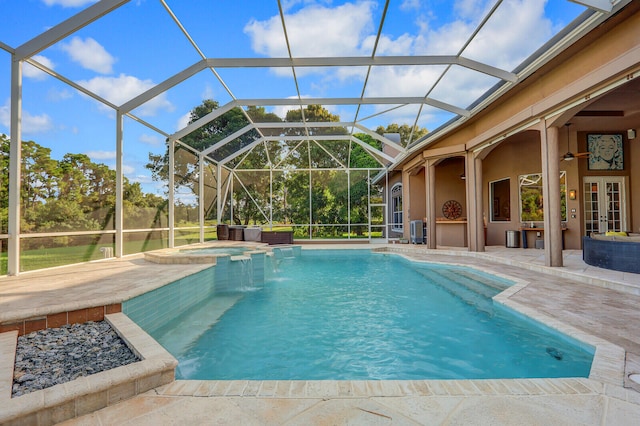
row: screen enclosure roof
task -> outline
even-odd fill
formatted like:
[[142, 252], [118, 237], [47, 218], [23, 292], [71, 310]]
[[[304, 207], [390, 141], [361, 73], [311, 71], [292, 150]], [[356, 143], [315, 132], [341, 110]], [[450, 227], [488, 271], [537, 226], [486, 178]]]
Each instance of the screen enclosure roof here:
[[[629, 1], [575, 0], [382, 1], [344, 1], [246, 0], [239, 2], [196, 0], [185, 1], [173, 0], [52, 0], [32, 1], [16, 0], [3, 14], [8, 25], [0, 32], [0, 47], [24, 63], [23, 74], [43, 72], [109, 108], [133, 119], [165, 138], [177, 141], [239, 106], [249, 124], [234, 132], [217, 138], [201, 152], [222, 165], [266, 141], [343, 140], [363, 147], [356, 134], [365, 133], [394, 149], [365, 148], [384, 166], [393, 165], [414, 150], [429, 144], [429, 139], [466, 121]], [[375, 130], [393, 123], [429, 130], [426, 136], [404, 135], [402, 140], [377, 134]], [[217, 100], [219, 108], [197, 121], [189, 123], [189, 111], [208, 98]], [[304, 107], [319, 104], [337, 119], [331, 123], [306, 117]], [[265, 122], [246, 112], [251, 108], [262, 108], [283, 120]], [[236, 140], [235, 153], [222, 157], [215, 152]]]

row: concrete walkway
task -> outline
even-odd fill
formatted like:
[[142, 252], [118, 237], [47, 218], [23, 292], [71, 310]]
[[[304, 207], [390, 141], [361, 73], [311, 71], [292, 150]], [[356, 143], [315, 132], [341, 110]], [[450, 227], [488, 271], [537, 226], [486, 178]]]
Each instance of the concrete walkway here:
[[[580, 252], [564, 251], [564, 268], [545, 268], [542, 250], [488, 247], [486, 253], [470, 253], [457, 250], [425, 250], [419, 246], [387, 245], [388, 250], [398, 251], [413, 259], [469, 265], [495, 274], [506, 275], [526, 283], [506, 297], [507, 301], [521, 306], [525, 309], [622, 347], [627, 354], [624, 388], [621, 378], [604, 379], [467, 380], [463, 381], [310, 381], [227, 381], [178, 381], [69, 422], [66, 424], [127, 424], [146, 425], [169, 424], [292, 424], [431, 424], [544, 425], [548, 424], [627, 425], [640, 424], [640, 394], [626, 376], [640, 370], [640, 275], [616, 273], [590, 267], [582, 262]], [[54, 273], [43, 271], [0, 279], [0, 315], [6, 319], [26, 314], [30, 309], [40, 309], [60, 292], [73, 300], [59, 301], [58, 305], [90, 303], [94, 298], [106, 303], [112, 300], [124, 300], [122, 294], [143, 291], [143, 282], [152, 277], [153, 286], [159, 285], [158, 276], [170, 277], [172, 273], [199, 267], [195, 265], [148, 265], [138, 257], [111, 261], [115, 270], [123, 268], [116, 281], [108, 271], [107, 262], [61, 268]], [[84, 270], [89, 278], [92, 270], [96, 273], [91, 282], [78, 279]]]

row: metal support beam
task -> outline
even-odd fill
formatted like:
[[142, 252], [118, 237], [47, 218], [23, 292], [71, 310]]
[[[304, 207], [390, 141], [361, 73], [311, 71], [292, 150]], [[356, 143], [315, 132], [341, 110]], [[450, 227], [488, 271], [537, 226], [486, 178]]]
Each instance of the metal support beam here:
[[218, 163], [216, 166], [216, 207], [217, 211], [216, 212], [216, 216], [217, 224], [221, 224], [222, 218], [222, 178], [222, 167]]
[[612, 11], [613, 5], [613, 0], [569, 0], [575, 3], [580, 4], [586, 7], [597, 10], [602, 12], [609, 13]]
[[115, 237], [115, 256], [119, 258], [123, 256], [124, 252], [123, 244], [124, 245], [123, 231], [124, 229], [123, 220], [124, 194], [123, 154], [123, 121], [124, 117], [120, 111], [116, 111], [116, 185], [115, 208], [115, 228], [116, 232]]
[[300, 68], [311, 67], [362, 67], [385, 66], [424, 66], [447, 65], [457, 65], [490, 75], [500, 79], [513, 82], [517, 81], [517, 76], [513, 73], [470, 59], [453, 55], [433, 56], [379, 56], [373, 57], [369, 56], [355, 57], [316, 57], [292, 58], [208, 58], [207, 63], [210, 67], [221, 68], [285, 68], [296, 67]]
[[105, 15], [125, 4], [130, 0], [102, 0], [76, 14], [59, 24], [51, 28], [18, 47], [15, 51], [17, 60], [22, 60], [30, 57], [38, 53]]
[[185, 136], [202, 127], [237, 106], [236, 101], [232, 101], [215, 110], [194, 122], [191, 123], [181, 130], [169, 136], [171, 139], [178, 140]]
[[394, 147], [394, 150], [400, 151], [402, 154], [407, 152], [406, 148], [399, 143], [392, 141], [386, 137], [375, 132], [365, 127], [360, 124], [356, 124], [355, 128], [356, 127], [364, 133], [386, 144]]
[[378, 156], [383, 158], [393, 163], [395, 160], [395, 158], [390, 156], [384, 152], [380, 151], [368, 144], [353, 136], [352, 136], [350, 140], [351, 140], [359, 145], [364, 149], [374, 156]]
[[254, 128], [254, 124], [248, 124], [248, 125], [228, 136], [213, 145], [202, 151], [202, 154], [207, 155], [210, 153], [215, 151], [230, 142], [238, 138], [244, 134], [248, 132]]
[[198, 157], [199, 163], [198, 161], [199, 171], [198, 190], [199, 194], [198, 198], [199, 210], [199, 242], [202, 243], [204, 242], [204, 233], [205, 211], [204, 173], [204, 157], [201, 153]]
[[175, 239], [174, 235], [175, 227], [174, 198], [175, 186], [175, 142], [173, 139], [169, 139], [168, 143], [169, 155], [169, 167], [168, 186], [169, 184], [168, 193], [168, 221], [169, 229], [168, 244], [169, 248], [174, 248], [175, 244]]
[[246, 152], [252, 149], [256, 146], [263, 142], [264, 140], [260, 138], [256, 140], [248, 145], [236, 151], [223, 159], [219, 162], [220, 165], [224, 165], [230, 161], [236, 158]]
[[206, 68], [206, 62], [202, 60], [178, 73], [141, 94], [121, 105], [120, 109], [123, 113], [127, 113], [150, 100], [163, 93], [164, 93], [171, 88], [184, 81]]
[[469, 117], [471, 113], [467, 110], [434, 99], [422, 97], [392, 97], [346, 98], [280, 98], [258, 99], [238, 99], [235, 101], [236, 105], [249, 106], [295, 106], [318, 105], [383, 105], [406, 104], [427, 104], [453, 113], [465, 117]]
[[18, 275], [20, 271], [20, 221], [21, 213], [20, 206], [21, 172], [21, 147], [22, 143], [21, 139], [22, 121], [22, 61], [18, 60], [14, 54], [11, 66], [11, 94], [10, 141], [9, 182], [9, 196], [8, 227], [8, 260], [7, 271], [8, 275]]

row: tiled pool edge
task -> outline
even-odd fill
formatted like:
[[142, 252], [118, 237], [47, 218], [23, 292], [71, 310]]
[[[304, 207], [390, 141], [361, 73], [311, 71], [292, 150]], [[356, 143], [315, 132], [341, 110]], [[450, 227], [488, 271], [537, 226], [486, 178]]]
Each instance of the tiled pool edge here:
[[594, 336], [546, 315], [536, 310], [509, 299], [511, 295], [516, 293], [525, 283], [519, 283], [492, 298], [494, 301], [512, 310], [518, 314], [538, 322], [571, 338], [576, 340], [579, 344], [591, 346], [595, 351], [589, 377], [590, 379], [620, 387], [624, 387], [625, 362], [626, 352], [623, 348], [598, 337]]
[[[137, 325], [121, 312], [104, 317], [142, 361], [91, 375], [15, 398], [11, 398], [11, 391], [13, 372], [11, 368], [9, 381], [5, 377], [8, 373], [1, 369], [0, 384], [0, 424], [53, 424], [93, 412], [163, 385], [173, 382], [177, 360]], [[0, 365], [13, 367], [17, 337], [17, 331], [0, 334], [4, 349], [0, 353]]]
[[[298, 380], [240, 381], [206, 380], [177, 380], [154, 390], [159, 396], [188, 397], [244, 397], [267, 398], [311, 398], [315, 399], [392, 397], [421, 396], [528, 396], [553, 395], [604, 395], [606, 385], [592, 379], [580, 378], [540, 379], [490, 379], [468, 380], [372, 380], [350, 381], [324, 380], [310, 381]], [[640, 404], [640, 398], [635, 399], [622, 396], [631, 402]]]
[[[624, 388], [626, 352], [623, 348], [564, 323], [540, 312], [533, 308], [526, 306], [514, 301], [509, 298], [528, 285], [527, 281], [507, 275], [486, 270], [476, 265], [463, 265], [466, 267], [481, 270], [515, 282], [515, 284], [493, 297], [494, 302], [503, 306], [517, 314], [539, 323], [546, 327], [557, 331], [575, 340], [580, 344], [589, 346], [595, 350], [589, 378], [596, 381], [622, 388]], [[393, 247], [373, 250], [377, 252], [398, 254], [413, 262], [426, 262], [412, 258], [406, 255], [416, 252], [405, 249], [397, 249]], [[451, 261], [446, 264], [456, 264]]]
[[491, 256], [491, 254], [486, 252], [476, 252], [464, 250], [432, 249], [412, 246], [409, 248], [402, 247], [402, 245], [380, 247], [371, 249], [376, 252], [386, 252], [406, 255], [417, 254], [428, 254], [449, 256], [470, 257], [489, 260], [492, 262], [500, 263], [532, 271], [553, 275], [562, 278], [573, 279], [577, 279], [586, 284], [640, 296], [640, 288], [629, 284], [593, 277], [578, 276], [574, 273], [563, 268], [553, 267], [534, 264], [524, 261], [520, 261], [516, 259], [507, 259], [497, 256]]

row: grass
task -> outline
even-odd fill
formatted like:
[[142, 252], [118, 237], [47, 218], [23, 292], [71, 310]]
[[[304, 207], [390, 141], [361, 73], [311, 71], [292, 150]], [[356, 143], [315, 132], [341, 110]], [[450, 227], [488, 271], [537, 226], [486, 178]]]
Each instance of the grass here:
[[[21, 272], [48, 268], [102, 259], [104, 255], [99, 248], [106, 247], [113, 247], [112, 244], [95, 244], [21, 250]], [[166, 238], [149, 238], [144, 240], [126, 241], [123, 248], [123, 254], [134, 254], [168, 247], [168, 242]], [[199, 231], [188, 230], [184, 231], [177, 230], [175, 238], [175, 245], [180, 246], [199, 242]], [[0, 275], [6, 275], [8, 267], [7, 251], [3, 251], [0, 255]], [[367, 239], [369, 234], [358, 235], [354, 233], [349, 234], [344, 232], [338, 238]], [[205, 241], [215, 240], [217, 235], [215, 230], [205, 230]], [[288, 226], [274, 226], [273, 231], [291, 231], [294, 227]], [[382, 238], [382, 232], [371, 232], [371, 238]], [[337, 236], [317, 236], [316, 240], [335, 238]]]

